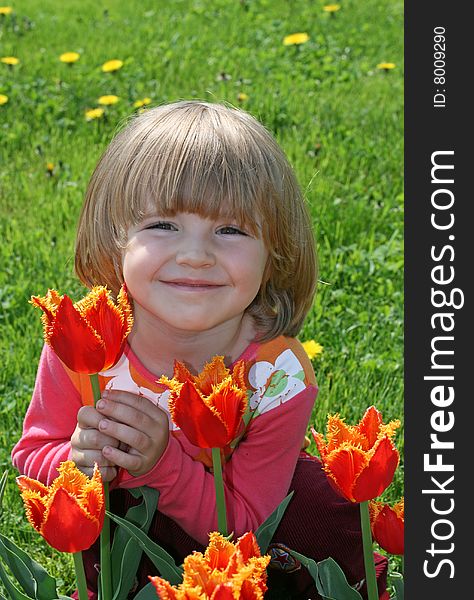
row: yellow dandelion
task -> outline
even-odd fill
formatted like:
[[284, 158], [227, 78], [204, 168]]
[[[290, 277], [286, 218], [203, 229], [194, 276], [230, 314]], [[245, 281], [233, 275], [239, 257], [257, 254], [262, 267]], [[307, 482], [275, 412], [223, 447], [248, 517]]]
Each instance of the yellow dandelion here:
[[1, 6], [0, 9], [0, 15], [7, 15], [12, 13], [13, 12], [13, 8], [10, 6]]
[[8, 57], [4, 57], [0, 58], [0, 60], [1, 62], [10, 66], [13, 66], [19, 64], [20, 60], [18, 58], [11, 56], [6, 56]]
[[302, 33], [297, 33], [291, 34], [287, 36], [283, 39], [283, 43], [285, 46], [292, 45], [298, 45], [302, 44], [306, 42], [310, 39], [308, 34], [305, 32], [300, 32]]
[[103, 72], [114, 72], [120, 69], [124, 65], [123, 61], [116, 59], [112, 60], [110, 60], [104, 63], [101, 68]]
[[396, 67], [395, 63], [388, 62], [384, 62], [377, 64], [377, 66], [378, 69], [382, 69], [386, 71], [394, 69]]
[[338, 4], [330, 4], [323, 6], [323, 10], [328, 13], [334, 13], [340, 10], [341, 6]]
[[85, 111], [85, 117], [88, 121], [101, 118], [104, 114], [104, 109], [102, 108], [93, 108], [95, 109], [90, 109]]
[[0, 94], [0, 105], [3, 105], [7, 103], [9, 99], [8, 96], [4, 95], [5, 94]]
[[133, 107], [136, 108], [140, 108], [147, 105], [151, 103], [152, 101], [150, 97], [145, 97], [145, 98], [137, 100], [133, 103]]
[[59, 58], [60, 61], [68, 64], [72, 64], [78, 61], [80, 57], [80, 54], [76, 52], [65, 52], [60, 55]]
[[47, 162], [46, 165], [46, 172], [48, 176], [52, 176], [53, 175], [54, 167], [55, 167], [54, 163], [50, 162]]
[[115, 95], [104, 95], [100, 97], [99, 96], [98, 103], [105, 106], [116, 104], [119, 100], [119, 97]]
[[323, 346], [314, 340], [310, 340], [302, 343], [304, 349], [310, 359], [311, 360], [317, 357], [322, 354], [323, 350]]
[[237, 96], [237, 101], [239, 102], [243, 102], [248, 100], [249, 98], [250, 97], [246, 94], [242, 92], [240, 92]]

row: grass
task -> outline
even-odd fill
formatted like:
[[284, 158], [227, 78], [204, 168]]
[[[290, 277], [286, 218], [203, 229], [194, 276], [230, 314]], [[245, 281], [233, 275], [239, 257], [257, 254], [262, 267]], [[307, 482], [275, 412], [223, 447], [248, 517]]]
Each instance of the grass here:
[[[96, 162], [119, 125], [133, 112], [133, 101], [150, 96], [153, 105], [182, 98], [197, 98], [240, 105], [261, 120], [276, 136], [291, 161], [308, 200], [317, 239], [321, 281], [317, 297], [299, 338], [318, 340], [324, 347], [324, 354], [314, 362], [320, 390], [312, 424], [323, 431], [328, 412], [339, 412], [350, 422], [358, 421], [368, 405], [375, 404], [387, 419], [403, 418], [403, 3], [399, 0], [341, 0], [341, 10], [332, 15], [325, 13], [321, 0], [214, 0], [175, 0], [158, 4], [152, 0], [136, 2], [73, 0], [65, 4], [56, 0], [15, 1], [14, 14], [0, 18], [1, 56], [17, 56], [21, 62], [12, 68], [0, 62], [0, 92], [9, 98], [0, 108], [0, 240], [0, 355], [0, 470], [10, 469], [1, 529], [60, 579], [63, 593], [70, 593], [73, 578], [72, 561], [47, 547], [26, 522], [15, 486], [9, 452], [21, 433], [22, 420], [32, 392], [42, 342], [40, 320], [27, 303], [31, 295], [53, 287], [79, 298], [83, 292], [73, 273], [73, 250], [75, 227], [87, 182]], [[86, 121], [84, 111], [96, 106], [99, 95], [114, 94], [121, 98], [100, 120]], [[403, 494], [403, 461], [384, 499], [394, 500]], [[300, 46], [283, 46], [283, 36], [300, 31], [308, 32], [311, 40]], [[71, 67], [60, 62], [57, 56], [66, 51], [78, 51], [82, 58]], [[125, 65], [114, 74], [101, 73], [104, 61], [119, 58]], [[393, 61], [397, 67], [388, 73], [377, 68], [378, 62]], [[403, 454], [403, 427], [396, 439]], [[245, 93], [249, 98], [239, 103], [238, 93]], [[50, 175], [46, 163], [55, 164]]]

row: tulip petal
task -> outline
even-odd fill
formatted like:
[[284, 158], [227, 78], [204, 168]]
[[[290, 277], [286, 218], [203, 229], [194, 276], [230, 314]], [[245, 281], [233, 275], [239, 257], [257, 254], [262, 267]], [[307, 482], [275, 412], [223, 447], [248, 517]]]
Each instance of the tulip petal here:
[[245, 379], [245, 362], [242, 360], [240, 360], [235, 363], [232, 373], [232, 378], [235, 385], [240, 388], [245, 390], [247, 386]]
[[177, 395], [172, 395], [169, 404], [170, 412], [175, 423], [183, 432], [193, 445], [203, 448], [223, 448], [228, 442], [228, 438], [227, 429], [224, 424], [214, 410], [205, 403], [202, 397], [191, 382], [186, 381]]
[[61, 301], [61, 297], [56, 290], [48, 290], [48, 291], [45, 297], [36, 296], [32, 296], [30, 302], [34, 306], [40, 308], [44, 313], [45, 320], [43, 320], [44, 324], [51, 324], [54, 319], [55, 314], [58, 307]]
[[370, 406], [366, 411], [362, 419], [357, 427], [360, 433], [364, 435], [368, 439], [369, 448], [373, 447], [377, 439], [382, 423], [382, 415], [374, 406]]
[[174, 367], [173, 380], [178, 382], [183, 383], [187, 381], [193, 381], [193, 376], [187, 368], [182, 362], [175, 360], [174, 363]]
[[[233, 587], [232, 583], [224, 583], [216, 586], [209, 600], [234, 600]], [[238, 597], [241, 598], [241, 596]]]
[[356, 502], [361, 502], [378, 497], [390, 484], [392, 480], [399, 461], [399, 455], [397, 450], [392, 441], [388, 437], [384, 437], [379, 440], [374, 447], [374, 453], [369, 459], [367, 467], [362, 471], [355, 481], [353, 489], [353, 497]]
[[121, 354], [125, 337], [124, 333], [128, 325], [124, 323], [124, 318], [119, 308], [114, 304], [109, 295], [107, 288], [102, 286], [96, 286], [91, 291], [84, 299], [76, 303], [75, 307], [79, 310], [83, 318], [102, 340], [105, 345], [106, 355], [102, 369], [105, 370], [116, 363]]
[[203, 396], [209, 396], [212, 392], [214, 387], [220, 384], [223, 380], [229, 376], [229, 371], [225, 366], [223, 356], [214, 356], [210, 362], [206, 363], [202, 371], [196, 376], [192, 378], [197, 388]]
[[404, 521], [393, 508], [385, 504], [378, 512], [372, 525], [372, 529], [373, 535], [376, 541], [383, 549], [392, 554], [400, 555], [404, 555]]
[[40, 532], [41, 528], [47, 508], [48, 500], [38, 494], [40, 493], [30, 490], [25, 490], [21, 492], [21, 496], [24, 503], [27, 519], [36, 531]]
[[71, 495], [77, 497], [82, 491], [85, 485], [90, 481], [88, 477], [76, 467], [74, 462], [71, 459], [66, 461], [62, 462], [58, 468], [59, 475], [53, 482], [48, 492], [52, 495], [56, 489], [61, 487]]
[[81, 503], [84, 508], [91, 516], [95, 517], [101, 521], [103, 520], [104, 502], [104, 493], [101, 475], [97, 464], [95, 464], [92, 479], [87, 482], [83, 489], [81, 496]]
[[253, 532], [247, 532], [236, 541], [234, 554], [230, 558], [226, 572], [227, 577], [231, 577], [241, 570], [243, 565], [249, 562], [251, 558], [260, 558], [261, 554]]
[[204, 557], [211, 569], [219, 569], [224, 570], [227, 566], [230, 558], [235, 550], [234, 545], [221, 534], [217, 532], [211, 532], [209, 535], [209, 543], [206, 549]]
[[100, 533], [101, 525], [98, 519], [90, 517], [78, 503], [76, 499], [60, 487], [51, 498], [40, 533], [50, 545], [60, 551], [74, 553], [88, 549], [94, 542]]
[[263, 600], [263, 593], [267, 590], [266, 581], [266, 569], [271, 557], [267, 555], [259, 558], [252, 558], [245, 564], [241, 566], [238, 572], [233, 575], [232, 579], [232, 583], [234, 587], [234, 591], [238, 592], [237, 598], [241, 599], [256, 600]]
[[219, 574], [219, 571], [215, 571], [210, 568], [201, 552], [195, 552], [192, 554], [187, 556], [184, 561], [183, 586], [186, 588], [199, 588], [207, 594], [212, 592], [212, 589], [217, 582], [211, 581], [213, 574]]
[[36, 480], [23, 475], [16, 478], [16, 481], [21, 491], [27, 490], [37, 492], [41, 496], [48, 496], [49, 490], [47, 486]]
[[319, 433], [311, 426], [311, 432], [315, 442], [322, 461], [325, 460], [328, 453], [327, 444], [325, 440], [323, 435]]
[[65, 296], [57, 310], [54, 321], [47, 335], [47, 340], [62, 361], [73, 371], [85, 373], [97, 373], [102, 369], [105, 357], [105, 348], [102, 340], [87, 323], [76, 309], [68, 296]]
[[233, 385], [230, 376], [220, 384], [214, 388], [214, 392], [205, 400], [206, 404], [218, 413], [227, 430], [227, 439], [225, 445], [231, 442], [236, 436], [244, 414], [247, 404], [247, 396], [245, 391], [240, 389]]
[[155, 589], [157, 593], [160, 600], [179, 600], [184, 597], [183, 594], [177, 595], [176, 591], [171, 585], [168, 581], [159, 577], [155, 576], [156, 577], [149, 577], [149, 578]]
[[356, 501], [353, 492], [354, 481], [367, 464], [367, 457], [364, 451], [356, 447], [346, 444], [332, 452], [326, 457], [324, 469], [334, 483], [341, 494], [347, 499], [351, 501]]
[[[349, 426], [337, 415], [329, 415], [327, 423], [327, 435], [326, 435], [328, 442], [328, 452], [332, 452], [333, 450], [347, 442], [355, 446], [359, 444], [361, 440], [355, 427]], [[369, 449], [365, 447], [362, 449], [366, 450]]]
[[266, 585], [262, 588], [256, 583], [250, 580], [245, 580], [242, 585], [239, 596], [240, 600], [263, 600], [264, 597], [263, 592], [267, 590]]
[[91, 327], [103, 340], [106, 344], [111, 343], [116, 346], [118, 338], [121, 342], [123, 325], [120, 312], [111, 299], [107, 288], [100, 286], [95, 286], [85, 298], [75, 304], [75, 307], [80, 313], [84, 319]]
[[256, 557], [260, 557], [261, 555], [260, 549], [257, 543], [256, 538], [253, 532], [246, 532], [245, 534], [238, 538], [236, 545], [236, 549], [242, 553], [243, 561], [246, 562], [251, 558]]
[[119, 309], [123, 316], [124, 326], [126, 326], [124, 333], [124, 336], [127, 336], [130, 332], [132, 328], [133, 324], [133, 316], [132, 305], [128, 293], [127, 289], [125, 284], [122, 284], [121, 288], [117, 296], [117, 304]]

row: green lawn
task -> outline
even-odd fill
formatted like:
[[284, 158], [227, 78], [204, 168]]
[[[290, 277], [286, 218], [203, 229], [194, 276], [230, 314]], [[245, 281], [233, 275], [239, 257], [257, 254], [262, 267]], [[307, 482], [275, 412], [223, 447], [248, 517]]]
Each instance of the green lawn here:
[[[75, 227], [87, 182], [97, 160], [121, 122], [135, 111], [134, 101], [149, 97], [154, 105], [173, 100], [195, 98], [241, 106], [258, 118], [274, 133], [293, 164], [309, 203], [317, 238], [321, 281], [316, 301], [300, 335], [301, 340], [315, 339], [324, 346], [323, 356], [313, 360], [320, 390], [312, 424], [323, 431], [328, 412], [340, 412], [350, 422], [358, 421], [368, 405], [375, 404], [387, 420], [403, 417], [403, 2], [399, 0], [344, 0], [335, 14], [324, 12], [322, 0], [187, 0], [157, 1], [25, 0], [12, 3], [13, 14], [0, 17], [0, 57], [16, 56], [21, 62], [11, 66], [0, 62], [0, 94], [9, 98], [0, 105], [0, 347], [0, 468], [11, 470], [1, 529], [62, 580], [62, 592], [70, 592], [74, 573], [69, 558], [49, 549], [27, 523], [15, 485], [9, 454], [21, 431], [22, 419], [31, 396], [42, 340], [41, 323], [27, 299], [52, 287], [79, 298], [84, 291], [72, 274]], [[98, 107], [97, 98], [111, 93], [121, 98], [98, 119], [86, 121], [85, 110]], [[383, 496], [393, 501], [403, 494], [403, 460], [392, 485]], [[310, 40], [299, 46], [283, 46], [283, 37], [294, 32], [307, 32]], [[100, 66], [109, 59], [122, 59], [123, 67], [115, 73], [103, 73]], [[80, 58], [73, 66], [61, 63], [58, 55], [68, 51], [79, 52]], [[380, 62], [395, 62], [394, 70], [377, 69]], [[395, 440], [403, 454], [403, 425]]]

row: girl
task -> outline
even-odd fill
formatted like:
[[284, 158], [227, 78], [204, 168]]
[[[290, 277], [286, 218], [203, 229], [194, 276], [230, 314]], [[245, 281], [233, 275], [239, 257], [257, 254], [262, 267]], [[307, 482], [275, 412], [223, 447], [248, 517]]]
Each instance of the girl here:
[[[244, 436], [223, 468], [229, 527], [236, 537], [259, 526], [292, 488], [296, 491], [273, 541], [269, 592], [284, 598], [318, 598], [310, 577], [286, 551], [287, 546], [319, 561], [331, 555], [342, 567], [352, 585], [364, 579], [358, 509], [338, 497], [329, 486], [318, 462], [302, 451], [317, 389], [313, 368], [296, 336], [313, 301], [317, 274], [315, 250], [309, 216], [293, 172], [278, 144], [263, 126], [242, 110], [196, 101], [184, 101], [154, 108], [136, 117], [116, 136], [98, 163], [89, 185], [77, 232], [76, 272], [85, 286], [106, 285], [115, 295], [124, 281], [133, 300], [134, 325], [119, 363], [101, 375], [102, 400], [92, 407], [88, 379], [69, 371], [46, 345], [42, 353], [33, 397], [25, 419], [23, 435], [11, 454], [19, 472], [50, 483], [61, 460], [71, 459], [88, 475], [97, 461], [105, 481], [112, 481], [113, 510], [123, 514], [133, 501], [127, 489], [148, 484], [161, 492], [150, 534], [181, 562], [185, 555], [206, 545], [209, 532], [217, 529], [211, 454], [192, 445], [169, 419], [167, 389], [156, 381], [163, 375], [172, 377], [175, 358], [197, 374], [214, 355], [223, 355], [229, 368], [239, 359], [245, 360], [250, 405], [257, 411]], [[96, 590], [96, 556], [94, 547], [89, 552], [90, 590]], [[155, 569], [143, 558], [137, 584], [142, 587]], [[380, 585], [383, 590], [386, 563], [380, 563]]]

